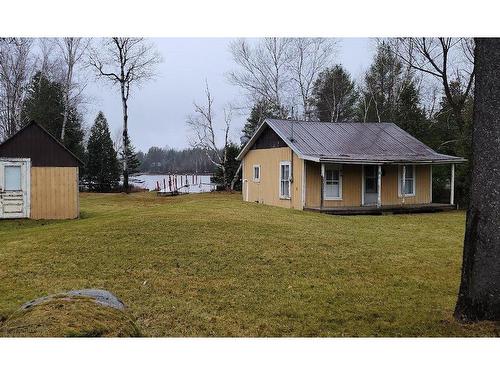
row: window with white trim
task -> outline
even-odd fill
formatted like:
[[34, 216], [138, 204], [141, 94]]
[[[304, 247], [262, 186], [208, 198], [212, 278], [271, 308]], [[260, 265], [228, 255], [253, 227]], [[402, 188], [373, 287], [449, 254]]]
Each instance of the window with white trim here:
[[341, 199], [342, 195], [342, 185], [341, 180], [342, 178], [340, 166], [325, 164], [324, 169], [324, 200], [330, 200]]
[[288, 161], [283, 161], [285, 162], [280, 162], [280, 190], [279, 192], [280, 198], [285, 199], [289, 199], [290, 197], [290, 187], [291, 167], [291, 163]]
[[[399, 195], [402, 196], [404, 191], [405, 196], [415, 196], [415, 165], [404, 165], [399, 168]], [[403, 167], [404, 169], [405, 180], [403, 184]]]
[[261, 169], [260, 165], [253, 165], [253, 181], [255, 182], [259, 182], [260, 180], [260, 169]]

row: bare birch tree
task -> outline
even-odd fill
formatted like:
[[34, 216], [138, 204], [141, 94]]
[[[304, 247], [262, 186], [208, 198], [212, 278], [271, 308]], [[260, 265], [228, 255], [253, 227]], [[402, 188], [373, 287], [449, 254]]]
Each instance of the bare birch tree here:
[[213, 106], [214, 100], [209, 89], [208, 84], [206, 84], [205, 92], [206, 98], [206, 105], [200, 105], [195, 102], [193, 105], [195, 114], [188, 116], [187, 125], [191, 132], [192, 136], [190, 140], [191, 147], [203, 149], [207, 157], [214, 166], [221, 169], [226, 190], [228, 187], [227, 163], [228, 159], [227, 154], [229, 142], [229, 135], [232, 116], [232, 112], [230, 107], [224, 108], [224, 124], [221, 129], [223, 133], [223, 144], [219, 147], [216, 140], [216, 134], [217, 130], [214, 118], [215, 116]]
[[64, 98], [64, 108], [63, 121], [61, 130], [60, 139], [63, 143], [65, 136], [65, 132], [71, 106], [76, 104], [72, 102], [78, 97], [78, 93], [75, 93], [76, 87], [74, 76], [77, 65], [82, 62], [82, 60], [86, 53], [91, 39], [83, 38], [65, 37], [67, 38], [58, 39], [57, 44], [61, 53], [64, 64], [64, 78], [63, 82]]
[[264, 38], [255, 45], [252, 45], [244, 39], [240, 39], [231, 43], [230, 48], [233, 58], [239, 69], [229, 73], [229, 81], [244, 90], [252, 102], [264, 99], [278, 108], [282, 116], [285, 116], [287, 101], [291, 87], [291, 77], [289, 69], [290, 63], [290, 51], [291, 39], [287, 38]]
[[[104, 40], [100, 49], [93, 49], [90, 54], [90, 64], [94, 69], [98, 77], [108, 81], [115, 85], [119, 86], [122, 105], [123, 119], [122, 144], [126, 144], [126, 140], [128, 136], [128, 101], [132, 86], [139, 86], [154, 77], [156, 65], [161, 62], [161, 58], [152, 43], [143, 38], [118, 37], [115, 37]], [[127, 158], [123, 158], [123, 185], [125, 192], [129, 191]]]
[[26, 90], [32, 75], [35, 61], [32, 54], [32, 39], [26, 38], [9, 38], [0, 40], [0, 139], [10, 136], [22, 127], [21, 113], [22, 109], [22, 105], [26, 94]]
[[332, 63], [336, 43], [334, 39], [320, 38], [295, 38], [290, 41], [290, 49], [288, 53], [289, 58], [287, 64], [290, 74], [293, 87], [293, 92], [298, 94], [301, 99], [302, 115], [304, 119], [309, 120], [312, 114], [311, 105], [311, 99], [314, 83], [317, 79], [320, 72]]

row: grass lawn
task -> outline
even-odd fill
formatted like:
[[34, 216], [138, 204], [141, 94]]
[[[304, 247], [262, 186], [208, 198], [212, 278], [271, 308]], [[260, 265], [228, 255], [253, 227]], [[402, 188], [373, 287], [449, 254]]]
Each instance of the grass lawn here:
[[459, 281], [465, 216], [463, 212], [431, 214], [341, 217], [283, 209], [243, 202], [238, 194], [201, 194], [158, 199], [153, 193], [119, 194], [81, 194], [81, 219], [65, 221], [0, 220], [0, 317], [8, 317], [25, 301], [44, 295], [73, 289], [102, 288], [115, 293], [129, 308], [143, 334], [147, 336], [495, 336], [499, 329], [491, 323], [462, 325], [455, 322], [452, 317]]

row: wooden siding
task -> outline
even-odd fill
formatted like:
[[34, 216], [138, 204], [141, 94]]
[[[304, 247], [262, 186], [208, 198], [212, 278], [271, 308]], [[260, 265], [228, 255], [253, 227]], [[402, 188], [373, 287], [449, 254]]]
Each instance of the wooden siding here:
[[31, 219], [73, 219], [79, 216], [78, 172], [77, 167], [31, 167]]
[[[418, 165], [415, 167], [416, 177], [415, 183], [416, 191], [415, 196], [405, 196], [405, 204], [418, 204], [431, 203], [430, 179], [431, 167], [428, 165]], [[403, 200], [398, 193], [398, 166], [392, 165], [390, 166], [384, 166], [384, 174], [382, 178], [382, 192], [381, 196], [382, 200], [382, 205], [393, 205], [402, 204]]]
[[[323, 207], [338, 207], [361, 206], [361, 165], [341, 165], [342, 183], [342, 200], [324, 200]], [[320, 163], [306, 161], [306, 207], [320, 207], [321, 193], [321, 170]]]
[[[303, 209], [302, 198], [302, 184], [303, 160], [299, 159], [288, 146], [279, 148], [259, 149], [250, 150], [245, 156], [243, 162], [243, 178], [244, 182], [243, 191], [243, 198], [250, 202], [257, 202], [281, 207]], [[279, 194], [279, 189], [280, 183], [279, 178], [281, 161], [291, 161], [293, 156], [292, 170], [293, 180], [291, 184], [291, 199], [280, 199]], [[260, 165], [260, 182], [253, 181], [253, 165]]]
[[77, 167], [82, 164], [77, 158], [46, 130], [34, 122], [31, 123], [0, 144], [0, 157], [11, 158], [30, 158], [32, 167]]
[[[325, 208], [332, 207], [354, 207], [361, 206], [362, 184], [362, 165], [342, 165], [342, 200], [326, 200], [322, 203]], [[321, 191], [320, 163], [315, 163], [310, 161], [306, 161], [306, 191], [305, 195], [306, 207], [316, 208], [320, 207]], [[420, 204], [431, 203], [431, 187], [430, 183], [431, 175], [431, 167], [428, 165], [416, 165], [416, 180], [415, 182], [416, 192], [415, 196], [409, 196], [405, 197], [405, 204]], [[381, 200], [382, 205], [397, 205], [402, 204], [403, 198], [398, 196], [398, 166], [383, 166], [384, 173], [381, 183]]]

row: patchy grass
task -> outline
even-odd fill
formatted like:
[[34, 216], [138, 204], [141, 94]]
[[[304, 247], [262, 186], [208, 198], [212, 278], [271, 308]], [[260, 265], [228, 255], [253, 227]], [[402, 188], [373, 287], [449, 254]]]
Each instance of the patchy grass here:
[[465, 218], [463, 212], [434, 214], [340, 217], [290, 210], [243, 202], [240, 195], [206, 194], [159, 198], [150, 193], [138, 193], [127, 196], [120, 194], [81, 194], [82, 219], [70, 221], [0, 221], [0, 316], [7, 317], [23, 303], [34, 298], [73, 289], [96, 288], [110, 290], [127, 304], [143, 335], [150, 336], [493, 336], [499, 333], [492, 323], [462, 325], [453, 320], [452, 315], [458, 289]]

